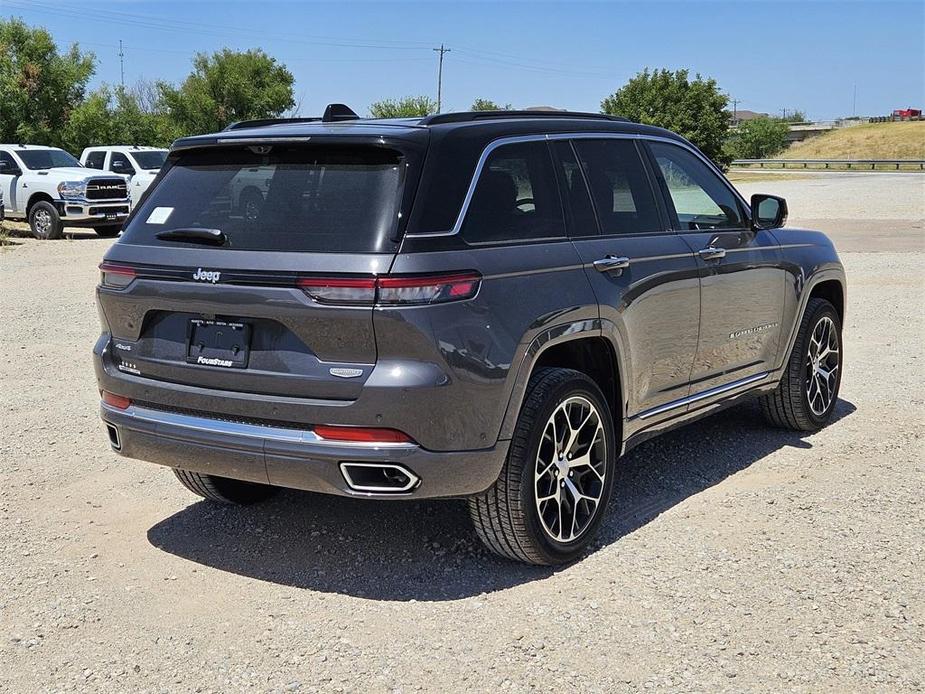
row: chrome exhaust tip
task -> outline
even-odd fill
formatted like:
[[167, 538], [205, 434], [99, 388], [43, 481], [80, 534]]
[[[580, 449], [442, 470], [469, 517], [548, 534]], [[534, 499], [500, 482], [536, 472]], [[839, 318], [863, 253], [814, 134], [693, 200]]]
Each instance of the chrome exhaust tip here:
[[118, 428], [111, 424], [106, 423], [106, 428], [109, 440], [112, 448], [117, 451], [120, 451], [122, 447], [121, 440]]
[[343, 477], [349, 488], [354, 491], [379, 494], [390, 493], [396, 494], [408, 492], [417, 487], [421, 480], [418, 476], [403, 466], [397, 464], [383, 463], [341, 462], [339, 466]]

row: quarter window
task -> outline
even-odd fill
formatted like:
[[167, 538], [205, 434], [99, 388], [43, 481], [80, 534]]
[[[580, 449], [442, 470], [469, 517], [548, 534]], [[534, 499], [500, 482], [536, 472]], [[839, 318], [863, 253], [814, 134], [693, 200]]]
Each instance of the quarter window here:
[[655, 198], [635, 143], [628, 139], [608, 139], [604, 140], [575, 140], [574, 144], [586, 176], [597, 211], [602, 233], [606, 235], [634, 233], [647, 233], [663, 231]]
[[483, 167], [468, 209], [462, 229], [463, 238], [470, 244], [529, 241], [563, 238], [565, 233], [562, 209], [548, 147], [543, 141], [501, 145], [490, 154]]
[[88, 154], [85, 164], [86, 167], [102, 170], [104, 166], [105, 155], [105, 151], [93, 151]]
[[649, 146], [658, 166], [664, 188], [677, 216], [680, 230], [704, 230], [738, 228], [745, 226], [741, 208], [735, 196], [728, 186], [695, 155], [679, 146], [658, 142], [650, 142]]

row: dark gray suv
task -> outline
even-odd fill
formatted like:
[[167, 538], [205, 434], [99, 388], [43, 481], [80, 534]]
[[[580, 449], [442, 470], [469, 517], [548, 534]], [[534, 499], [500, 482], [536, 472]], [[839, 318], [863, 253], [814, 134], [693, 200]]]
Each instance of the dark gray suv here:
[[831, 419], [840, 384], [845, 276], [832, 243], [820, 232], [783, 228], [787, 212], [783, 199], [756, 194], [749, 205], [697, 148], [671, 132], [600, 115], [551, 112], [458, 113], [399, 120], [361, 120], [345, 107], [332, 104], [321, 119], [246, 122], [216, 134], [181, 139], [102, 264], [98, 300], [103, 330], [94, 351], [104, 421], [112, 447], [123, 455], [170, 466], [188, 489], [214, 502], [245, 503], [262, 500], [278, 486], [374, 499], [466, 498], [479, 536], [498, 554], [527, 563], [555, 564], [576, 558], [595, 534], [605, 512], [621, 453], [650, 436], [757, 395], [771, 423], [807, 432]]

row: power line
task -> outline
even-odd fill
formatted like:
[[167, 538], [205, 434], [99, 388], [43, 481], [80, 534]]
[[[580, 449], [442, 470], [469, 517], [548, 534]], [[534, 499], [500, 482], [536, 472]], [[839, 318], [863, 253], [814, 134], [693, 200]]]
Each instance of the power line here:
[[441, 111], [442, 99], [442, 74], [444, 55], [452, 50], [446, 47], [441, 43], [440, 47], [432, 49], [434, 51], [439, 53], [438, 72], [437, 110], [438, 115]]

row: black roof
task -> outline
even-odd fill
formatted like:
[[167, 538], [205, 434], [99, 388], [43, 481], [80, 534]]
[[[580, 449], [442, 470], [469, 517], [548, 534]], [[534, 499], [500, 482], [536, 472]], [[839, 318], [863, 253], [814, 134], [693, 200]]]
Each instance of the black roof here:
[[218, 144], [231, 144], [238, 140], [245, 141], [277, 139], [284, 140], [297, 140], [314, 137], [360, 139], [398, 141], [427, 141], [430, 133], [446, 136], [452, 131], [466, 131], [467, 138], [491, 140], [510, 135], [557, 132], [561, 133], [586, 131], [617, 132], [654, 135], [680, 139], [676, 134], [660, 128], [635, 123], [622, 118], [604, 114], [561, 111], [486, 111], [437, 114], [421, 117], [387, 119], [351, 117], [338, 113], [332, 119], [320, 118], [263, 119], [235, 123], [219, 133], [181, 138], [174, 143], [174, 150]]

